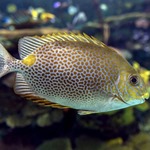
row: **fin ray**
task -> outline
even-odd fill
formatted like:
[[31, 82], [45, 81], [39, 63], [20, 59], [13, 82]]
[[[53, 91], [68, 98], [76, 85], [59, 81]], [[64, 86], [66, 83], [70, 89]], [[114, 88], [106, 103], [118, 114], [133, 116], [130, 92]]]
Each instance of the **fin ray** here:
[[23, 74], [17, 73], [16, 78], [16, 82], [14, 88], [15, 93], [29, 100], [33, 101], [33, 102], [38, 104], [39, 105], [48, 107], [50, 106], [54, 108], [58, 108], [63, 109], [69, 108], [67, 106], [63, 106], [59, 104], [55, 103], [45, 99], [46, 98], [43, 98], [39, 96], [33, 91], [25, 80], [23, 76], [21, 75]]
[[35, 51], [38, 47], [42, 46], [45, 42], [41, 40], [40, 40], [36, 37], [32, 37], [28, 36], [26, 37], [25, 37], [19, 40], [19, 49], [18, 47], [19, 51], [19, 54], [21, 58], [22, 59], [26, 57], [28, 55]]
[[83, 34], [77, 33], [78, 34], [74, 33], [52, 33], [54, 34], [49, 35], [51, 34], [40, 36], [28, 36], [23, 38], [19, 40], [19, 54], [21, 58], [22, 59], [26, 57], [28, 55], [33, 52], [38, 48], [48, 42], [64, 41], [69, 42], [67, 41], [72, 42], [83, 42], [88, 43], [95, 44], [101, 47], [103, 46], [104, 48], [105, 44], [95, 38], [84, 33]]
[[23, 76], [21, 75], [23, 74], [17, 73], [16, 76], [16, 80], [14, 88], [15, 93], [21, 95], [29, 94], [33, 94], [32, 90], [26, 82]]

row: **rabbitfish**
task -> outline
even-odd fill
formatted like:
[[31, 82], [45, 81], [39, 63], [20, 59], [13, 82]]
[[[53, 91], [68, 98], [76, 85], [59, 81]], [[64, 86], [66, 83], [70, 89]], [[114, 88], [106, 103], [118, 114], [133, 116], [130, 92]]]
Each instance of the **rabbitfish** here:
[[107, 46], [98, 40], [85, 34], [63, 33], [55, 33], [57, 34], [29, 37], [25, 37], [19, 40], [19, 52], [21, 60], [16, 59], [9, 54], [1, 44], [0, 47], [0, 77], [10, 72], [17, 72], [16, 81], [14, 88], [15, 92], [18, 94], [42, 105], [63, 108], [73, 108], [78, 110], [80, 114], [86, 114], [111, 111], [143, 103], [149, 96], [145, 84], [140, 76], [132, 66], [117, 52], [114, 49]]

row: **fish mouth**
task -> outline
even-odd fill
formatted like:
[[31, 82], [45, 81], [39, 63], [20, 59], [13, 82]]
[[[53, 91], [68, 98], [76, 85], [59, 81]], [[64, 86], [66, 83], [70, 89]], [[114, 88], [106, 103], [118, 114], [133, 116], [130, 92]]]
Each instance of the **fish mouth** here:
[[142, 99], [149, 99], [150, 95], [149, 92], [147, 92], [142, 95]]
[[113, 97], [113, 99], [117, 98], [117, 99], [126, 104], [129, 105], [126, 101], [124, 101], [120, 95], [118, 95], [114, 94]]
[[141, 98], [140, 100], [139, 98], [137, 103], [137, 98], [136, 100], [132, 100], [132, 102], [129, 101], [128, 104], [125, 100], [124, 101], [120, 95], [118, 95], [114, 94], [113, 97], [114, 100], [116, 98], [125, 104], [127, 105], [131, 105], [132, 103], [132, 105], [141, 104], [145, 102], [145, 99], [148, 99], [149, 95], [147, 94], [148, 93], [144, 94]]

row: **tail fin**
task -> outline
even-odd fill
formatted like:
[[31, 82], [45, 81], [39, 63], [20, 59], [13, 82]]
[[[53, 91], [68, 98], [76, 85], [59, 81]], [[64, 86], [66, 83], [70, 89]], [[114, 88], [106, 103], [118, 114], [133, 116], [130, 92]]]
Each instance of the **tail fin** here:
[[8, 64], [7, 66], [8, 62], [11, 62], [13, 60], [15, 59], [7, 52], [7, 51], [0, 43], [0, 77], [4, 76], [5, 74], [9, 73], [9, 67]]

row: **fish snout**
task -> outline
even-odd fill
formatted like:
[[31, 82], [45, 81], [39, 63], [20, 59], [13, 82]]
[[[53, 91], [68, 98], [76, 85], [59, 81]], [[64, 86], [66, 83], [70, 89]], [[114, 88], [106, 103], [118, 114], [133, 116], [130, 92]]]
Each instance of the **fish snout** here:
[[142, 96], [142, 99], [148, 99], [150, 95], [149, 94], [147, 91], [146, 94], [145, 92]]

